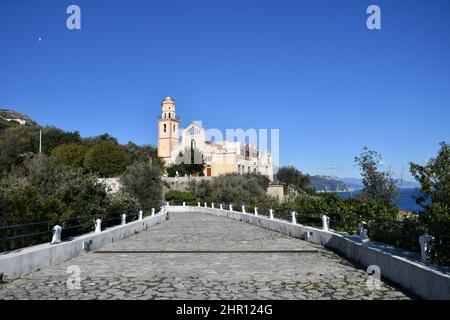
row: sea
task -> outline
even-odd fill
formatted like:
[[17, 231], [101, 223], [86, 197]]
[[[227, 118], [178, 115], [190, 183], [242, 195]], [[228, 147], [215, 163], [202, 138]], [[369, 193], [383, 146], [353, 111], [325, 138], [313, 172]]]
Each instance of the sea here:
[[[405, 189], [400, 189], [400, 195], [397, 197], [396, 202], [397, 205], [400, 209], [401, 210], [420, 211], [421, 207], [415, 202], [415, 196], [419, 195], [419, 192], [417, 188], [403, 188]], [[348, 192], [340, 192], [337, 194], [341, 196], [344, 198], [348, 198], [355, 197], [362, 190], [354, 190], [356, 191]]]

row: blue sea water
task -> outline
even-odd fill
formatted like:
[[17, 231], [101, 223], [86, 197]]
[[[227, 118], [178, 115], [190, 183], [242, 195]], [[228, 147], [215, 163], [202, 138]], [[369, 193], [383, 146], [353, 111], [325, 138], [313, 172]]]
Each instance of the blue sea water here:
[[[415, 199], [414, 197], [418, 195], [419, 193], [418, 189], [414, 188], [412, 189], [400, 189], [400, 195], [397, 197], [396, 202], [400, 210], [409, 210], [418, 211], [422, 208], [420, 206], [416, 204]], [[337, 193], [344, 198], [349, 198], [354, 197], [361, 191], [359, 190], [355, 190], [357, 191], [349, 192], [343, 192]]]

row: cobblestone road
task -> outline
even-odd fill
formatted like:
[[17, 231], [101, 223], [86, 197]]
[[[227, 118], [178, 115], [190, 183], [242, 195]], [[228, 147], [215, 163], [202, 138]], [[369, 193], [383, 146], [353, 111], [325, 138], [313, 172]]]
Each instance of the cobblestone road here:
[[[371, 290], [366, 286], [367, 274], [335, 254], [318, 246], [240, 222], [201, 213], [170, 213], [170, 220], [131, 237], [102, 247], [100, 252], [93, 252], [41, 271], [34, 273], [0, 286], [0, 299], [410, 299], [403, 292], [383, 282], [379, 289]], [[81, 289], [67, 289], [68, 276], [67, 268], [72, 265], [79, 266], [81, 273]], [[175, 253], [135, 252], [129, 251], [210, 251], [202, 253], [182, 252]], [[225, 252], [230, 250], [242, 252]], [[262, 250], [271, 252], [254, 252]]]

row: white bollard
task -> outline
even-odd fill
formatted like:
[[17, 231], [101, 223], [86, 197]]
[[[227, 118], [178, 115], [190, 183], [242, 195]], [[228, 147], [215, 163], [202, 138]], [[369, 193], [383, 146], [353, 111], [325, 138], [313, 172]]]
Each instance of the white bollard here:
[[187, 206], [186, 205], [186, 202], [183, 202], [183, 207]]
[[270, 209], [269, 212], [269, 216], [271, 220], [274, 220], [274, 213], [273, 209]]
[[228, 210], [233, 211], [233, 206], [234, 205], [230, 204], [230, 209]]
[[214, 208], [214, 203], [212, 203], [211, 206], [211, 208]]
[[258, 208], [256, 207], [255, 206], [254, 211], [255, 216], [258, 216]]
[[419, 237], [419, 241], [421, 248], [421, 260], [423, 263], [427, 263], [428, 261], [428, 255], [430, 247], [430, 240], [431, 242], [434, 238], [434, 237], [426, 233]]
[[246, 213], [245, 210], [245, 205], [242, 205], [242, 213]]
[[170, 206], [170, 203], [168, 202], [165, 204], [168, 206]]
[[360, 239], [362, 242], [366, 242], [369, 241], [368, 234], [367, 223], [363, 221], [362, 222], [358, 224], [359, 233]]
[[52, 230], [53, 230], [53, 235], [52, 239], [51, 244], [56, 244], [61, 243], [62, 226], [57, 225], [55, 226], [54, 226]]
[[223, 204], [220, 204], [220, 210], [223, 210]]
[[325, 231], [329, 231], [329, 218], [325, 215], [322, 216], [323, 230]]
[[101, 219], [97, 219], [95, 223], [95, 233], [101, 233], [102, 229], [101, 231], [101, 225], [102, 221]]
[[151, 216], [153, 216], [151, 217], [155, 216], [155, 208], [152, 208]]
[[201, 205], [199, 201], [198, 203], [198, 207], [201, 207]]
[[143, 220], [143, 211], [141, 210], [139, 210], [139, 220]]
[[207, 208], [207, 202], [204, 202], [204, 207]]
[[126, 214], [124, 214], [126, 213], [122, 214], [121, 224], [124, 225], [126, 224]]
[[294, 211], [291, 213], [292, 217], [292, 224], [297, 224], [296, 217], [296, 212]]

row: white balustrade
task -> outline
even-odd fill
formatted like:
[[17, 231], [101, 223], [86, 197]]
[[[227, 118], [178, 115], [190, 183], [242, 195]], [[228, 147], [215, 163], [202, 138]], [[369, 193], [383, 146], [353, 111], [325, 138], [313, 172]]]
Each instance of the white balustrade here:
[[322, 225], [323, 223], [322, 229], [325, 231], [329, 231], [329, 217], [325, 215], [323, 215], [322, 218]]
[[53, 230], [53, 235], [52, 239], [51, 244], [56, 244], [61, 243], [62, 226], [57, 225], [55, 226], [54, 226], [52, 230]]
[[102, 220], [98, 218], [95, 222], [95, 233], [100, 233], [102, 232], [101, 225], [102, 224]]
[[423, 234], [423, 235], [419, 237], [419, 241], [421, 248], [421, 261], [424, 263], [428, 263], [428, 256], [430, 248], [430, 244], [434, 237], [428, 234]]

